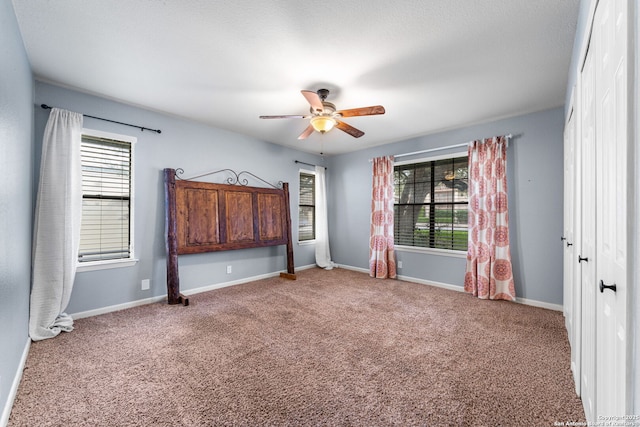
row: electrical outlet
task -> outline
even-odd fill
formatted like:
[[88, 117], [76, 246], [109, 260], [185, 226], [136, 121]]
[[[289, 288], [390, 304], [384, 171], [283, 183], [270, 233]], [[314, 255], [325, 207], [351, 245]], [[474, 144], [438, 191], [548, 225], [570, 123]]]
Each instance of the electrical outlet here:
[[398, 261], [397, 266], [399, 269], [403, 268], [403, 263], [402, 261]]
[[149, 290], [150, 288], [150, 279], [143, 279], [141, 282], [141, 290]]
[[231, 274], [232, 272], [232, 267], [231, 265], [227, 265], [226, 268], [226, 272], [227, 274]]

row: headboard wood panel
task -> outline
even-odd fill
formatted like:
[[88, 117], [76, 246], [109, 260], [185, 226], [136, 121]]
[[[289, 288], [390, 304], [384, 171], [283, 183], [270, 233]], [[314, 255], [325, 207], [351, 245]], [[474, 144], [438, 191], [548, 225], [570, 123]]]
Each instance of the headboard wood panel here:
[[170, 304], [183, 303], [188, 306], [188, 299], [179, 293], [179, 284], [177, 255], [281, 245], [287, 245], [287, 273], [281, 273], [284, 278], [295, 279], [292, 242], [288, 184], [283, 182], [282, 188], [247, 187], [245, 179], [240, 185], [237, 173], [235, 184], [221, 184], [184, 180], [176, 180], [176, 171], [172, 169], [165, 169], [165, 192], [167, 255], [167, 277], [168, 299]]
[[185, 254], [238, 249], [264, 246], [287, 245], [287, 229], [283, 214], [285, 210], [285, 197], [282, 189], [276, 189], [190, 181], [176, 181], [175, 186], [176, 193], [178, 254]]

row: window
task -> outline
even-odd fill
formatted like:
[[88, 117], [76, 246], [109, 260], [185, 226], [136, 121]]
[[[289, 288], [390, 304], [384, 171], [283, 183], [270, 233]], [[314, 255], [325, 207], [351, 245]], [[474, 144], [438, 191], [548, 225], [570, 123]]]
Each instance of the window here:
[[395, 164], [394, 169], [394, 190], [395, 194], [394, 211], [394, 240], [396, 245], [401, 246], [422, 247], [466, 252], [468, 232], [467, 222], [468, 212], [468, 159], [465, 154], [454, 157], [427, 160], [415, 163]]
[[98, 132], [84, 129], [81, 144], [82, 183], [83, 202], [82, 207], [82, 220], [78, 260], [81, 265], [85, 263], [124, 260], [131, 260], [133, 256], [132, 231], [132, 147], [135, 138]]
[[298, 241], [310, 241], [315, 239], [315, 174], [301, 171], [300, 176], [299, 212], [299, 220]]

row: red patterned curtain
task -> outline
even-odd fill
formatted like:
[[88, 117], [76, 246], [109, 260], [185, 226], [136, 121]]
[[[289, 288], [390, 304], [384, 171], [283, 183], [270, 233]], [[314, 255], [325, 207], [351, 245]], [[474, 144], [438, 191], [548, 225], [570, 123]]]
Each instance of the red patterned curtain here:
[[502, 136], [471, 142], [468, 149], [469, 167], [469, 232], [467, 262], [464, 289], [482, 299], [515, 300], [515, 292], [509, 242], [507, 187], [506, 168], [506, 159], [507, 137]]
[[373, 158], [373, 174], [372, 207], [370, 226], [370, 249], [369, 256], [370, 276], [377, 278], [396, 278], [396, 265], [394, 253], [394, 184], [393, 177], [394, 171], [393, 156]]

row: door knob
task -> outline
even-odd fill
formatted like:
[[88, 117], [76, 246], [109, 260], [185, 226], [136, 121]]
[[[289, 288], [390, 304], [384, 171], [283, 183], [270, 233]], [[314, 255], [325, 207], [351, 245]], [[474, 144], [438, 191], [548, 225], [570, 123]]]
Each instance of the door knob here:
[[568, 247], [573, 246], [573, 244], [568, 242], [567, 240], [566, 245]]
[[578, 262], [581, 263], [583, 261], [588, 262], [588, 257], [584, 257], [584, 258], [579, 255], [578, 256]]
[[604, 280], [600, 280], [599, 288], [601, 293], [603, 293], [605, 289], [610, 289], [614, 292], [616, 292], [617, 288], [616, 284], [615, 283], [612, 285], [605, 285], [603, 281]]
[[561, 237], [560, 240], [562, 241], [564, 241], [568, 238], [564, 237]]

